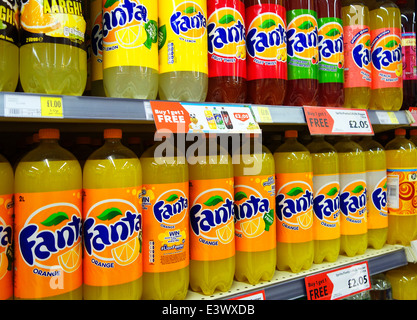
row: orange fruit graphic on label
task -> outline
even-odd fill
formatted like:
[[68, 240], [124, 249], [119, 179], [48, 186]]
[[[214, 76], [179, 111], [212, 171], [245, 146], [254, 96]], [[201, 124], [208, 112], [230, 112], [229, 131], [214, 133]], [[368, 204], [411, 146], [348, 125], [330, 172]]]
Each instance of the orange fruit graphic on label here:
[[240, 224], [242, 232], [247, 238], [255, 238], [263, 233], [265, 229], [265, 223], [264, 219], [260, 216], [251, 220], [245, 221]]
[[140, 247], [139, 240], [137, 237], [117, 247], [112, 249], [112, 255], [115, 261], [120, 265], [124, 266], [129, 264], [135, 261], [138, 257], [140, 252]]
[[47, 33], [60, 28], [60, 22], [54, 18], [53, 14], [43, 14], [43, 6], [36, 0], [30, 0], [23, 5], [21, 15], [21, 24], [25, 30], [29, 31], [33, 33]]
[[224, 226], [216, 230], [216, 233], [217, 237], [221, 243], [226, 244], [227, 244], [233, 240], [234, 234], [234, 227], [233, 220], [232, 220]]
[[71, 273], [78, 269], [80, 267], [82, 259], [81, 248], [82, 248], [81, 243], [77, 244], [74, 248], [59, 256], [58, 259], [59, 264], [65, 272]]

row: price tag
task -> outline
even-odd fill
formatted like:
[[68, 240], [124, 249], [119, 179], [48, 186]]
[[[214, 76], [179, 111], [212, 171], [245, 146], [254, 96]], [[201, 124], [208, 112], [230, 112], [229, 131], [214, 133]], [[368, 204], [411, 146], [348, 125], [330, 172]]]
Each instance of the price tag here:
[[336, 300], [371, 289], [370, 277], [369, 273], [368, 264], [366, 261], [344, 267], [326, 272], [306, 277], [305, 281], [307, 296], [308, 300]]
[[261, 291], [258, 291], [242, 295], [239, 296], [231, 299], [229, 300], [266, 300], [265, 291], [263, 290], [259, 290]]
[[410, 123], [411, 126], [417, 126], [417, 107], [410, 107], [409, 110], [406, 110], [406, 114]]
[[394, 112], [378, 112], [377, 110], [376, 114], [381, 125], [382, 124], [399, 124], [399, 122]]
[[374, 134], [372, 126], [370, 122], [368, 114], [366, 110], [355, 109], [335, 108], [314, 107], [304, 106], [304, 111], [306, 119], [311, 135], [352, 135], [356, 134], [365, 135], [372, 135]]
[[63, 105], [62, 98], [60, 97], [55, 97], [43, 96], [40, 98], [41, 104], [41, 113], [42, 117], [64, 118], [63, 117]]
[[267, 107], [261, 107], [257, 106], [257, 107], [252, 106], [252, 109], [257, 112], [255, 112], [255, 117], [259, 123], [273, 123], [269, 108]]
[[41, 109], [39, 96], [31, 95], [8, 94], [4, 94], [4, 116], [9, 117], [36, 118], [41, 117]]

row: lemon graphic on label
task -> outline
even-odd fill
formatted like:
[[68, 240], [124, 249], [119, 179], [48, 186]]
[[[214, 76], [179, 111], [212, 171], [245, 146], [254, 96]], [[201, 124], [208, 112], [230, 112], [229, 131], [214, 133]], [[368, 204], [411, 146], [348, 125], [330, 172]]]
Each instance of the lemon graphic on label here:
[[260, 216], [260, 217], [255, 218], [241, 223], [241, 225], [242, 233], [248, 238], [254, 238], [260, 235], [264, 232], [265, 228], [265, 223], [264, 219]]
[[115, 35], [118, 43], [121, 47], [128, 49], [131, 48], [135, 48], [140, 46], [144, 44], [144, 43], [147, 39], [147, 35], [145, 29], [141, 27], [143, 26], [141, 24], [139, 25], [135, 25], [126, 27], [117, 31], [116, 31]]
[[311, 210], [307, 212], [298, 216], [297, 219], [297, 221], [299, 225], [302, 229], [306, 230], [312, 227], [313, 221], [313, 217], [312, 212]]
[[226, 244], [232, 241], [234, 237], [234, 221], [232, 220], [229, 222], [224, 226], [216, 230], [216, 233], [217, 237], [221, 243]]
[[82, 258], [82, 254], [81, 250], [82, 246], [80, 241], [80, 243], [70, 250], [59, 256], [58, 259], [59, 264], [65, 272], [70, 273], [75, 271], [81, 266]]
[[118, 265], [124, 266], [128, 265], [133, 262], [138, 258], [140, 251], [140, 245], [138, 237], [135, 237], [127, 242], [111, 250], [112, 256]]
[[403, 74], [403, 67], [402, 63], [399, 63], [397, 66], [397, 70], [396, 68], [395, 72], [397, 76], [397, 77], [401, 77]]

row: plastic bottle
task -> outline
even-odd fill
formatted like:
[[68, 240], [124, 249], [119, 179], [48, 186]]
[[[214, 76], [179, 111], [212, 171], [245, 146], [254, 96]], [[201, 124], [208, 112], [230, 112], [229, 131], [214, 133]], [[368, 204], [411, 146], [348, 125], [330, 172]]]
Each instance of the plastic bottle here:
[[283, 103], [286, 92], [287, 68], [287, 48], [285, 32], [286, 32], [286, 20], [284, 4], [284, 0], [245, 0], [246, 14], [246, 28], [247, 36], [246, 40], [247, 54], [247, 102], [256, 104], [279, 105]]
[[83, 15], [82, 1], [74, 1], [70, 11], [65, 7], [66, 2], [58, 2], [53, 5], [48, 1], [27, 0], [22, 2], [20, 20], [22, 30], [21, 34], [20, 61], [20, 81], [24, 92], [53, 94], [82, 95], [86, 86], [87, 74], [87, 54], [85, 46], [85, 40], [86, 22]]
[[344, 73], [344, 92], [345, 98], [344, 103], [344, 107], [349, 108], [353, 108], [368, 109], [369, 105], [372, 80], [371, 71], [371, 60], [369, 8], [364, 1], [352, 0], [342, 0], [342, 17], [344, 29], [345, 70]]
[[127, 143], [129, 148], [136, 154], [138, 158], [140, 158], [144, 151], [144, 149], [141, 138], [137, 136], [132, 136], [128, 138]]
[[311, 267], [314, 257], [313, 226], [313, 176], [312, 159], [309, 150], [297, 141], [298, 132], [294, 130], [287, 130], [285, 133], [285, 142], [274, 152], [276, 181], [276, 203], [277, 225], [277, 269], [281, 271], [285, 270], [289, 270], [295, 273]]
[[292, 0], [286, 2], [287, 16], [287, 37], [288, 73], [287, 90], [284, 102], [285, 105], [296, 106], [304, 106], [302, 105], [315, 106], [318, 104], [318, 60], [319, 56], [318, 49], [318, 40], [317, 7], [316, 1], [308, 0]]
[[103, 29], [102, 8], [103, 8], [101, 0], [92, 0], [90, 3], [91, 21], [90, 19], [92, 25], [91, 30], [91, 94], [94, 96], [98, 96], [103, 97], [106, 95], [104, 90], [103, 81]]
[[[276, 232], [275, 209], [275, 167], [273, 155], [264, 145], [258, 154], [254, 143], [262, 143], [258, 137], [246, 137], [240, 150], [240, 162], [233, 165], [234, 175], [235, 227], [236, 259], [235, 278], [239, 281], [246, 281], [253, 285], [263, 281], [271, 280], [274, 275], [276, 266]], [[247, 158], [254, 160], [250, 162], [243, 161]], [[255, 172], [245, 172], [250, 169]]]
[[318, 15], [319, 57], [318, 68], [319, 90], [319, 99], [318, 103], [320, 106], [333, 107], [344, 107], [344, 33], [341, 14], [341, 0], [335, 0], [331, 1], [327, 0], [317, 0], [318, 7], [317, 11]]
[[10, 1], [0, 0], [0, 6], [3, 18], [1, 19], [0, 26], [0, 33], [1, 37], [0, 44], [0, 55], [2, 58], [0, 62], [0, 91], [5, 91], [14, 92], [17, 86], [19, 77], [19, 47], [18, 26], [19, 22], [18, 18], [19, 10], [17, 1]]
[[40, 129], [39, 134], [40, 143], [38, 147], [24, 156], [16, 168], [15, 177], [15, 220], [14, 243], [15, 256], [14, 267], [14, 293], [15, 299], [61, 299], [65, 300], [82, 298], [82, 250], [81, 233], [82, 211], [82, 172], [78, 161], [70, 152], [59, 146], [58, 142], [60, 133], [58, 129]]
[[340, 193], [339, 170], [339, 164], [337, 152], [332, 145], [325, 141], [323, 136], [314, 136], [312, 142], [307, 145], [312, 157], [313, 171], [313, 188], [314, 192], [313, 209], [314, 214], [313, 227], [314, 251], [314, 263], [321, 263], [324, 261], [332, 262], [336, 261], [339, 255], [340, 247]]
[[13, 238], [13, 205], [14, 183], [14, 173], [11, 165], [6, 158], [0, 155], [0, 231], [1, 229], [0, 236], [1, 241], [0, 244], [0, 300], [13, 299], [13, 252], [12, 248]]
[[193, 2], [182, 0], [159, 0], [159, 95], [159, 99], [164, 100], [189, 101], [200, 102], [205, 101], [207, 95], [208, 85], [208, 49], [207, 32], [206, 28], [207, 24], [207, 0], [196, 0]]
[[94, 150], [92, 147], [92, 140], [90, 136], [78, 136], [76, 139], [76, 144], [73, 150], [72, 150], [74, 155], [78, 160], [80, 162], [81, 168], [83, 168], [85, 163], [88, 158], [92, 153]]
[[[176, 299], [180, 300], [186, 297], [189, 284], [189, 201], [188, 167], [185, 157], [175, 147], [170, 138], [162, 142], [158, 142], [144, 152], [140, 159], [142, 167], [143, 177], [142, 205], [143, 213], [143, 291], [142, 298], [146, 300], [169, 300]], [[163, 147], [168, 144], [166, 156], [162, 156], [158, 149]]]
[[417, 300], [417, 276], [416, 267], [414, 263], [409, 263], [408, 265], [404, 266], [391, 270], [386, 273], [386, 277], [391, 284], [392, 290], [392, 298], [395, 300]]
[[197, 154], [195, 161], [188, 159], [189, 165], [190, 197], [190, 289], [196, 292], [201, 292], [205, 295], [212, 295], [216, 290], [225, 291], [229, 290], [233, 282], [235, 270], [235, 241], [234, 218], [234, 189], [234, 181], [232, 160], [227, 150], [217, 144], [215, 136], [210, 135], [204, 142], [206, 146], [205, 154]]
[[360, 145], [352, 141], [349, 136], [345, 136], [338, 142], [334, 146], [338, 153], [339, 165], [340, 193], [340, 198], [341, 216], [340, 220], [341, 228], [341, 239], [340, 254], [344, 254], [351, 257], [365, 253], [368, 245], [367, 222], [367, 196], [366, 173], [366, 163], [365, 154]]
[[[142, 0], [138, 5], [130, 0], [121, 0], [119, 1], [103, 1], [103, 28], [102, 32], [103, 50], [103, 82], [105, 93], [109, 97], [143, 99], [156, 99], [158, 91], [158, 60], [157, 45], [158, 37], [157, 33], [158, 9], [158, 3], [154, 0]], [[118, 18], [118, 14], [126, 19]]]
[[413, 129], [409, 131], [409, 139], [416, 147], [417, 145], [417, 129]]
[[244, 103], [246, 100], [246, 44], [245, 21], [245, 6], [243, 0], [216, 0], [207, 2], [208, 10], [207, 32], [208, 36], [208, 91], [206, 101], [214, 102], [237, 103]]
[[367, 204], [368, 206], [368, 247], [376, 249], [381, 249], [386, 242], [388, 230], [387, 196], [387, 174], [386, 157], [384, 148], [370, 136], [365, 136], [359, 143], [365, 153], [366, 165]]
[[118, 129], [104, 129], [104, 145], [88, 157], [83, 170], [83, 241], [84, 247], [83, 270], [83, 299], [88, 300], [140, 300], [142, 293], [142, 221], [140, 197], [142, 190], [142, 179], [141, 166], [139, 160], [135, 154], [121, 143], [122, 131]]
[[402, 63], [401, 36], [401, 14], [399, 9], [392, 1], [382, 0], [377, 0], [369, 7], [370, 11], [371, 43], [372, 69], [372, 82], [371, 99], [369, 109], [386, 110], [400, 110], [403, 102]]
[[370, 291], [371, 300], [392, 300], [392, 287], [385, 274], [384, 273], [381, 273], [371, 276], [371, 282], [372, 288]]
[[406, 133], [405, 129], [396, 129], [394, 139], [387, 143], [385, 147], [386, 152], [387, 172], [388, 227], [387, 244], [398, 244], [407, 245], [417, 237], [417, 203], [415, 194], [417, 167], [417, 150], [415, 145], [409, 140], [404, 137]]
[[406, 110], [410, 107], [416, 107], [417, 103], [417, 69], [416, 46], [416, 22], [415, 1], [405, 0], [396, 0], [401, 13], [401, 31], [402, 43], [403, 65], [403, 104], [400, 110]]

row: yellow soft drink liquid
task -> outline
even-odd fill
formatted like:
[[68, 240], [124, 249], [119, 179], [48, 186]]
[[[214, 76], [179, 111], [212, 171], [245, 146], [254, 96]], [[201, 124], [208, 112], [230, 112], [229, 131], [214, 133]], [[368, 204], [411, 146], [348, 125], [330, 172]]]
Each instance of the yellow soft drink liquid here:
[[410, 241], [415, 240], [417, 236], [417, 207], [415, 191], [416, 185], [417, 163], [417, 150], [415, 145], [409, 140], [404, 137], [406, 133], [405, 129], [396, 129], [394, 139], [387, 143], [385, 147], [386, 153], [387, 173], [388, 227], [387, 244], [396, 244], [409, 245]]
[[55, 6], [50, 6], [49, 1], [29, 0], [22, 4], [21, 14], [20, 18], [22, 31], [20, 54], [20, 79], [22, 87], [25, 92], [55, 94], [82, 95], [86, 86], [87, 74], [87, 55], [85, 47], [85, 38], [86, 22], [83, 16], [83, 7], [81, 1], [75, 1], [69, 11], [64, 2], [57, 2]]
[[366, 167], [366, 163], [365, 154], [360, 145], [350, 140], [350, 137], [345, 136], [334, 146], [338, 153], [339, 164], [340, 194], [341, 220], [340, 218], [341, 228], [341, 240], [340, 253], [345, 254], [349, 257], [364, 254], [368, 246], [367, 225], [367, 204]]
[[314, 263], [321, 263], [324, 261], [332, 262], [336, 261], [339, 255], [340, 247], [340, 198], [339, 165], [337, 152], [333, 146], [324, 140], [324, 136], [315, 136], [310, 144], [307, 145], [312, 157], [313, 171], [314, 203], [313, 208], [314, 215], [313, 228], [314, 250]]
[[[140, 159], [143, 173], [143, 188], [142, 195], [143, 217], [143, 294], [142, 298], [148, 300], [161, 300], [184, 299], [187, 294], [189, 283], [189, 232], [188, 167], [185, 157], [175, 147], [171, 137], [162, 142], [157, 143], [145, 151]], [[165, 147], [166, 154], [161, 153]]]
[[6, 158], [0, 155], [0, 300], [13, 299], [13, 252], [12, 248], [13, 236], [13, 204], [14, 182], [14, 173], [12, 167]]
[[189, 101], [203, 102], [206, 99], [208, 87], [208, 46], [206, 25], [207, 25], [207, 0], [197, 0], [192, 2], [183, 0], [159, 0], [159, 95], [159, 99], [164, 100]]
[[14, 294], [16, 299], [82, 299], [82, 245], [81, 241], [82, 181], [82, 172], [78, 161], [70, 152], [58, 145], [59, 131], [55, 129], [41, 129], [39, 133], [40, 145], [24, 156], [16, 168], [15, 177], [15, 218], [14, 247], [15, 251]]
[[102, 7], [102, 0], [93, 0], [89, 3], [90, 7], [91, 17], [90, 16], [91, 30], [91, 95], [96, 96], [105, 96], [105, 93], [103, 83], [103, 68], [102, 64], [103, 60], [103, 36], [102, 32], [103, 30]]
[[233, 189], [234, 184], [232, 159], [225, 148], [217, 144], [215, 136], [209, 136], [205, 142], [206, 146], [203, 150], [204, 154], [198, 154], [192, 159], [188, 157], [189, 167], [190, 193], [190, 288], [194, 291], [209, 295], [213, 294], [216, 290], [225, 291], [229, 290], [233, 282], [235, 270], [235, 243]]
[[370, 136], [366, 136], [359, 143], [365, 152], [366, 164], [367, 203], [368, 207], [368, 246], [377, 249], [382, 248], [386, 242], [388, 230], [387, 196], [387, 188], [386, 157], [384, 148]]
[[253, 285], [263, 281], [271, 280], [275, 272], [276, 266], [276, 232], [275, 209], [275, 165], [273, 155], [262, 143], [259, 136], [252, 138], [245, 136], [240, 152], [240, 162], [233, 165], [234, 175], [235, 227], [236, 256], [235, 279], [239, 281], [246, 281]]
[[314, 257], [313, 226], [313, 176], [312, 159], [309, 150], [297, 141], [297, 131], [293, 130], [289, 130], [285, 132], [285, 142], [274, 152], [276, 181], [276, 204], [277, 226], [277, 270], [289, 270], [295, 273], [311, 267]]
[[[83, 170], [83, 186], [84, 190], [83, 207], [83, 216], [84, 222], [83, 233], [84, 239], [83, 280], [83, 296], [85, 300], [139, 300], [142, 295], [142, 211], [140, 199], [142, 191], [142, 172], [139, 160], [135, 154], [121, 143], [122, 131], [118, 129], [105, 129], [104, 134], [105, 144], [88, 157]], [[114, 228], [118, 228], [119, 232], [113, 232]]]
[[408, 265], [391, 270], [386, 273], [387, 280], [390, 282], [392, 289], [392, 296], [394, 300], [417, 300], [417, 269], [415, 263], [409, 263]]

